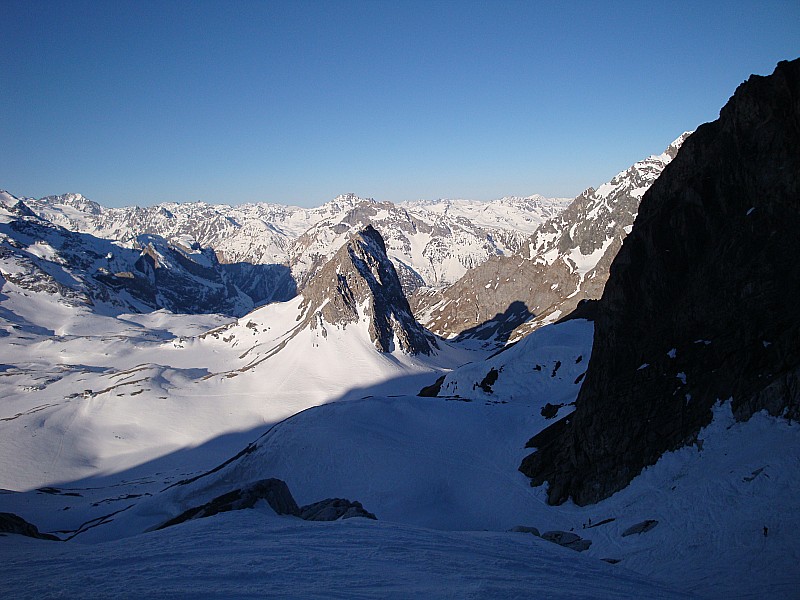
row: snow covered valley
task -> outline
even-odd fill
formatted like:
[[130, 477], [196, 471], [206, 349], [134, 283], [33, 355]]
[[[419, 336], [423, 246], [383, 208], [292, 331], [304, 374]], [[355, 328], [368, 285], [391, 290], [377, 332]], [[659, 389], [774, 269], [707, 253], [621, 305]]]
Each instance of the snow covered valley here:
[[[268, 307], [207, 333], [197, 333], [222, 319], [159, 313], [103, 319], [73, 311], [56, 337], [38, 335], [32, 326], [54, 311], [30, 311], [28, 328], [11, 328], [4, 344], [1, 511], [15, 514], [66, 541], [61, 543], [10, 535], [0, 538], [1, 589], [5, 597], [99, 596], [216, 597], [474, 597], [792, 597], [799, 585], [795, 477], [800, 462], [800, 426], [761, 414], [737, 424], [723, 403], [696, 445], [668, 454], [610, 499], [587, 507], [546, 505], [544, 487], [532, 488], [518, 469], [529, 436], [552, 422], [541, 414], [548, 402], [561, 417], [569, 412], [590, 356], [593, 325], [580, 319], [545, 327], [492, 358], [445, 344], [434, 357], [376, 353], [361, 325], [301, 331], [287, 341], [297, 310], [292, 302]], [[267, 504], [147, 532], [187, 509], [253, 482], [272, 477], [285, 481], [299, 505], [333, 497], [360, 501], [379, 521], [356, 519], [323, 523], [276, 515]], [[592, 543], [579, 553], [528, 533], [509, 531], [519, 525], [547, 531], [571, 532]], [[443, 373], [439, 397], [419, 397], [415, 393]], [[653, 521], [650, 530], [623, 536], [628, 528]], [[208, 472], [239, 452], [240, 456], [214, 472]]]

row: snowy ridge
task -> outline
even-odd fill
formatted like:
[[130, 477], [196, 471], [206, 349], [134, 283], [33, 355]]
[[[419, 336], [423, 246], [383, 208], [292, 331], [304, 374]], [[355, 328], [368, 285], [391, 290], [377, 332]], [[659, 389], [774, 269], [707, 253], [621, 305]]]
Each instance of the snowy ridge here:
[[132, 245], [141, 234], [157, 235], [170, 242], [183, 238], [214, 250], [220, 263], [289, 264], [300, 287], [313, 276], [314, 271], [337, 251], [350, 235], [369, 224], [381, 230], [385, 236], [390, 257], [400, 271], [407, 292], [423, 285], [437, 286], [450, 283], [491, 256], [518, 251], [524, 240], [539, 224], [566, 207], [565, 200], [533, 196], [526, 198], [505, 198], [490, 203], [462, 200], [424, 201], [395, 204], [361, 198], [353, 194], [342, 195], [317, 208], [310, 209], [272, 204], [215, 205], [204, 203], [167, 203], [146, 207], [105, 208], [77, 193], [39, 199], [25, 199], [25, 203], [42, 218], [70, 230]]
[[214, 253], [186, 236], [178, 237], [171, 243], [156, 235], [144, 234], [126, 243], [68, 230], [34, 214], [24, 202], [6, 193], [0, 206], [0, 274], [26, 292], [55, 294], [66, 301], [93, 305], [98, 312], [143, 312], [163, 308], [176, 312], [222, 312], [234, 315], [244, 314], [258, 304], [290, 297], [295, 293], [287, 268], [276, 265], [221, 265]]

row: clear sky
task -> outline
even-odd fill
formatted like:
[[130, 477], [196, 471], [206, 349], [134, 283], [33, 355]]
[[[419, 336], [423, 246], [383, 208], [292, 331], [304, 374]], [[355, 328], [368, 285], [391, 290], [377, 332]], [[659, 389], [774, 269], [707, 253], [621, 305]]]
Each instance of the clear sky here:
[[656, 2], [374, 1], [370, 2], [97, 0], [56, 2], [3, 0], [0, 4], [0, 188], [22, 197], [77, 192], [108, 206], [193, 201], [235, 203], [260, 201], [316, 206], [344, 192], [391, 201], [444, 197], [488, 200], [506, 195], [574, 196], [590, 185], [599, 185], [635, 161], [662, 150], [683, 131], [716, 118], [722, 105], [751, 73], [770, 74], [779, 60], [800, 57], [800, 0]]

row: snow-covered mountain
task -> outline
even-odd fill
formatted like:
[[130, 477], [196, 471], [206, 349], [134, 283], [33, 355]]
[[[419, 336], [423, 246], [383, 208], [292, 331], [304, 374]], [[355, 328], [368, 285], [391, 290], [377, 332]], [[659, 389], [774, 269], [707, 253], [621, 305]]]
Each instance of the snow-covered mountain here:
[[[543, 223], [523, 244], [520, 252], [509, 255], [498, 255], [466, 273], [461, 279], [445, 289], [426, 291], [413, 298], [415, 311], [420, 321], [437, 334], [445, 336], [462, 335], [504, 341], [512, 334], [515, 339], [531, 328], [554, 320], [572, 311], [582, 299], [599, 299], [608, 276], [608, 269], [635, 220], [642, 196], [674, 157], [689, 133], [683, 133], [662, 154], [651, 156], [636, 163], [596, 189], [590, 188], [571, 202], [567, 208]], [[511, 334], [513, 330], [525, 323], [527, 329]]]
[[144, 207], [106, 208], [78, 194], [65, 194], [38, 199], [24, 198], [24, 202], [38, 215], [67, 229], [119, 242], [132, 242], [142, 235], [156, 235], [168, 240], [188, 238], [204, 247], [213, 248], [222, 263], [278, 264], [283, 263], [292, 240], [324, 216], [325, 210], [312, 210], [266, 203], [231, 206], [202, 203], [166, 203]]
[[203, 248], [192, 239], [176, 238], [171, 243], [157, 235], [142, 235], [127, 244], [65, 229], [34, 214], [25, 202], [5, 192], [0, 192], [0, 274], [20, 288], [33, 292], [54, 294], [65, 302], [91, 305], [98, 311], [146, 312], [163, 308], [180, 313], [221, 313], [243, 315], [255, 306], [271, 301], [292, 298], [295, 287], [287, 268], [279, 265], [220, 264], [214, 252]]
[[342, 195], [319, 207], [311, 209], [263, 203], [232, 206], [201, 203], [166, 203], [148, 207], [106, 208], [75, 193], [38, 199], [22, 198], [26, 205], [40, 217], [70, 230], [124, 243], [134, 242], [142, 235], [156, 235], [170, 242], [187, 241], [214, 250], [220, 263], [289, 264], [300, 289], [310, 279], [317, 268], [331, 257], [352, 234], [370, 224], [383, 232], [391, 258], [400, 273], [407, 292], [422, 286], [436, 286], [451, 283], [472, 267], [497, 254], [505, 254], [519, 250], [524, 240], [539, 224], [566, 207], [566, 201], [535, 196], [527, 198], [505, 198], [492, 202], [453, 200], [395, 204], [360, 198], [352, 194]]
[[328, 260], [354, 232], [368, 225], [372, 225], [383, 233], [388, 252], [401, 276], [405, 288], [408, 293], [422, 286], [437, 286], [454, 281], [469, 269], [480, 264], [492, 256], [507, 254], [519, 249], [526, 236], [517, 229], [484, 228], [462, 216], [442, 215], [418, 208], [411, 210], [388, 202], [354, 199], [354, 203], [348, 210], [320, 221], [299, 237], [290, 250], [288, 261], [300, 289], [314, 276], [319, 264]]
[[413, 214], [417, 214], [423, 219], [427, 218], [427, 213], [434, 213], [438, 215], [464, 219], [480, 227], [487, 229], [504, 229], [532, 234], [542, 222], [560, 213], [573, 200], [569, 198], [547, 198], [538, 194], [526, 197], [508, 196], [491, 202], [457, 199], [423, 200], [402, 202], [398, 204]]

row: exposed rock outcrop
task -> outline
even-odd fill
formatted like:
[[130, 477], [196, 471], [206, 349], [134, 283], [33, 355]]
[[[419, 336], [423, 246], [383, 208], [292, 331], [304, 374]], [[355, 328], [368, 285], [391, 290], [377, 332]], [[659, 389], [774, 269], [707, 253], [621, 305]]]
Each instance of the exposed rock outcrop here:
[[367, 226], [347, 242], [320, 270], [303, 291], [302, 307], [310, 326], [325, 328], [325, 324], [345, 327], [358, 322], [365, 316], [369, 319], [369, 334], [377, 349], [383, 352], [391, 352], [398, 346], [402, 351], [413, 354], [429, 354], [438, 347], [435, 338], [418, 323], [412, 314], [393, 264], [386, 255], [386, 249], [382, 236], [371, 226]]
[[0, 512], [0, 533], [11, 533], [44, 540], [61, 541], [60, 538], [50, 534], [40, 533], [37, 527], [14, 513]]
[[541, 537], [540, 531], [536, 527], [530, 526], [524, 526], [520, 525], [514, 527], [509, 531], [517, 533], [528, 533], [536, 536]]
[[284, 481], [273, 478], [261, 480], [242, 488], [233, 490], [217, 497], [205, 504], [188, 509], [179, 515], [158, 526], [157, 529], [162, 529], [194, 519], [209, 517], [219, 513], [245, 509], [254, 507], [257, 502], [263, 500], [279, 515], [287, 514], [296, 516], [300, 515], [300, 510], [289, 489]]
[[360, 502], [337, 498], [330, 498], [300, 508], [299, 516], [304, 520], [315, 521], [334, 521], [340, 519], [346, 519], [356, 517], [366, 518], [374, 520], [378, 518], [372, 513], [365, 510]]
[[648, 519], [625, 529], [622, 533], [622, 537], [645, 533], [655, 528], [658, 524], [658, 520]]
[[205, 504], [193, 507], [156, 527], [157, 531], [189, 520], [208, 517], [221, 513], [252, 508], [260, 501], [264, 501], [279, 515], [289, 515], [312, 521], [331, 521], [356, 517], [376, 519], [375, 515], [365, 510], [360, 502], [337, 498], [331, 498], [301, 507], [298, 506], [287, 485], [283, 480], [272, 478], [257, 481], [241, 488], [232, 490], [213, 499]]
[[548, 502], [561, 503], [571, 496], [580, 505], [595, 502], [626, 486], [644, 467], [653, 464], [665, 452], [694, 441], [699, 430], [711, 421], [713, 404], [730, 399], [734, 415], [742, 421], [761, 409], [793, 419], [800, 419], [800, 319], [796, 306], [800, 293], [800, 95], [800, 60], [780, 63], [770, 77], [753, 76], [740, 86], [714, 122], [702, 126], [691, 136], [644, 197], [633, 229], [614, 261], [598, 310], [591, 361], [573, 414], [532, 438], [528, 445], [539, 449], [519, 467], [537, 485], [548, 482]]
[[549, 531], [541, 534], [541, 538], [545, 540], [579, 552], [587, 550], [591, 545], [591, 540], [584, 539], [572, 532], [560, 531]]

